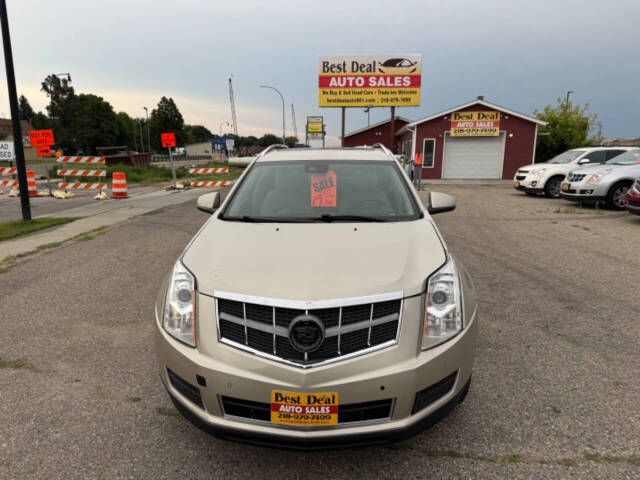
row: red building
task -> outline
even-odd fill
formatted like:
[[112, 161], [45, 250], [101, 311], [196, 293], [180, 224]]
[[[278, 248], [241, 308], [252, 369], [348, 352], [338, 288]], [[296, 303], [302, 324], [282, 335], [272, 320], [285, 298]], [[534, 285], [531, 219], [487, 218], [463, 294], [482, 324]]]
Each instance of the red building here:
[[396, 131], [396, 152], [404, 154], [411, 159], [417, 153], [423, 155], [422, 179], [512, 179], [518, 167], [533, 163], [538, 126], [547, 124], [536, 118], [485, 101], [483, 96], [460, 106], [408, 123]]
[[[381, 143], [391, 150], [393, 149], [393, 145], [391, 141], [391, 118], [346, 134], [344, 138], [344, 147], [353, 147], [367, 145], [372, 145], [376, 143]], [[410, 120], [396, 115], [394, 125], [396, 132], [408, 124]]]

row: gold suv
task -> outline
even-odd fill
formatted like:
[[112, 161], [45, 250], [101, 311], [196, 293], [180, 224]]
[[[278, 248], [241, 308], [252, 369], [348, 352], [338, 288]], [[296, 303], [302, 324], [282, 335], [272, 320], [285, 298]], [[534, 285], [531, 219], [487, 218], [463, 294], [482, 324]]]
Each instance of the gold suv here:
[[192, 422], [218, 436], [298, 448], [387, 441], [413, 434], [438, 420], [464, 399], [469, 389], [477, 334], [476, 297], [469, 273], [450, 255], [431, 215], [455, 209], [452, 196], [432, 192], [425, 207], [390, 151], [379, 146], [350, 149], [288, 149], [282, 146], [270, 147], [252, 162], [222, 204], [218, 192], [201, 195], [197, 207], [212, 214], [181, 255], [163, 283], [156, 307], [155, 346], [162, 380], [177, 409]]

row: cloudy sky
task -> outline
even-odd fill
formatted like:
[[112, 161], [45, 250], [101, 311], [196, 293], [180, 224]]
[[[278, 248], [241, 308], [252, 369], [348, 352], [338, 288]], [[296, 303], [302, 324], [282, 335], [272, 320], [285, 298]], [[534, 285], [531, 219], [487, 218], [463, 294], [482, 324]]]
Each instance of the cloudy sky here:
[[[240, 135], [281, 132], [282, 103], [275, 92], [259, 88], [260, 83], [276, 86], [285, 95], [287, 132], [292, 135], [291, 102], [295, 105], [298, 129], [302, 133], [306, 115], [324, 115], [328, 133], [335, 142], [340, 130], [340, 109], [317, 108], [317, 59], [319, 55], [353, 53], [419, 53], [423, 55], [422, 106], [400, 109], [398, 114], [414, 119], [466, 102], [481, 94], [489, 101], [529, 114], [573, 90], [572, 101], [590, 104], [591, 111], [598, 114], [606, 137], [640, 137], [640, 63], [637, 56], [640, 43], [640, 1], [506, 1], [476, 0], [439, 2], [402, 0], [376, 2], [356, 0], [293, 1], [111, 0], [7, 0], [19, 94], [25, 94], [36, 109], [43, 109], [48, 100], [38, 88], [46, 74], [70, 72], [76, 92], [95, 93], [109, 101], [116, 110], [142, 117], [144, 104], [152, 109], [162, 95], [174, 97], [187, 123], [204, 124], [216, 134], [222, 122], [231, 120], [227, 78], [233, 74]], [[347, 131], [365, 126], [368, 118], [361, 108], [347, 110]], [[0, 75], [0, 116], [9, 117], [5, 77]], [[371, 123], [389, 116], [388, 109], [375, 109], [371, 115]]]

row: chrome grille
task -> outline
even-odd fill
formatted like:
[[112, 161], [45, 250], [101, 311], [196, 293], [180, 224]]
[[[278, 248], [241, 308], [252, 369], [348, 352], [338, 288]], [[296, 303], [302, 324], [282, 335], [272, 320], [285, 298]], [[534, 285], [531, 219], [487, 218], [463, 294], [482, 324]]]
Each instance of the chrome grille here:
[[567, 177], [567, 181], [572, 182], [578, 182], [582, 180], [586, 177], [586, 174], [576, 174], [570, 173]]
[[[342, 359], [393, 345], [397, 340], [401, 318], [402, 302], [402, 292], [398, 293], [351, 299], [306, 302], [250, 297], [224, 292], [215, 292], [219, 338], [221, 342], [273, 359], [306, 367]], [[302, 352], [295, 348], [289, 338], [289, 327], [292, 321], [302, 315], [311, 315], [319, 320], [324, 330], [324, 340], [315, 351]]]

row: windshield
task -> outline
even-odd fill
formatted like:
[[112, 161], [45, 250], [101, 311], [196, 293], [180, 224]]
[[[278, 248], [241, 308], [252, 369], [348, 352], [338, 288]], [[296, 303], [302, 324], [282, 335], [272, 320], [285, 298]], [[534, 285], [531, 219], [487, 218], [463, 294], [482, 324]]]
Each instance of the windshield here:
[[635, 149], [626, 152], [615, 157], [607, 161], [606, 164], [615, 165], [623, 165], [640, 164], [640, 149]]
[[255, 164], [244, 179], [220, 218], [226, 220], [265, 222], [393, 221], [405, 221], [420, 218], [421, 212], [401, 175], [396, 163], [392, 161], [313, 161], [264, 162]]
[[546, 163], [557, 164], [566, 164], [571, 162], [576, 159], [580, 156], [586, 152], [583, 150], [570, 150], [562, 153], [551, 159]]

